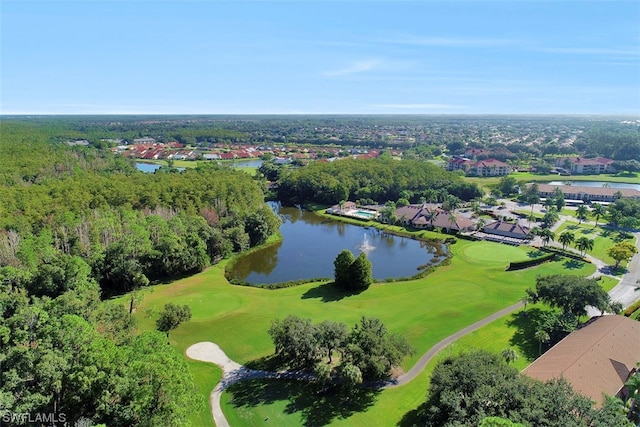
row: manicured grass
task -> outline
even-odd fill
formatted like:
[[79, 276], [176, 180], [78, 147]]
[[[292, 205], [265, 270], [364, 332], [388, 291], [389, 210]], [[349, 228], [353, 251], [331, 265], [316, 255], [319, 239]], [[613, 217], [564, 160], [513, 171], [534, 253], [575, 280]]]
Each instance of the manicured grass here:
[[[503, 349], [511, 348], [515, 350], [518, 357], [511, 365], [521, 370], [536, 359], [530, 356], [514, 342], [514, 337], [518, 331], [518, 329], [514, 320], [523, 316], [526, 310], [520, 308], [520, 310], [496, 320], [488, 325], [461, 338], [447, 348], [443, 353], [450, 354], [457, 354], [464, 351], [468, 351], [476, 349], [481, 349], [500, 354]], [[531, 303], [526, 307], [530, 309]]]
[[[291, 314], [311, 318], [316, 322], [326, 319], [344, 322], [351, 326], [362, 316], [379, 317], [390, 331], [404, 335], [415, 349], [415, 354], [404, 361], [402, 367], [406, 370], [429, 348], [438, 341], [464, 327], [518, 301], [526, 288], [533, 285], [536, 275], [565, 273], [583, 275], [591, 274], [595, 268], [590, 264], [578, 264], [561, 261], [547, 263], [535, 268], [511, 272], [504, 271], [510, 261], [526, 259], [532, 248], [508, 246], [494, 243], [460, 240], [450, 248], [454, 256], [450, 265], [441, 267], [427, 277], [412, 281], [373, 285], [362, 294], [346, 297], [327, 284], [313, 283], [285, 289], [269, 290], [229, 285], [223, 277], [224, 261], [200, 274], [166, 285], [155, 286], [146, 296], [137, 311], [140, 330], [153, 329], [157, 313], [165, 303], [189, 304], [193, 315], [192, 320], [171, 332], [170, 341], [181, 353], [192, 344], [202, 341], [215, 341], [235, 362], [246, 363], [270, 355], [274, 349], [267, 331], [272, 320]], [[424, 400], [429, 377], [426, 371], [408, 385], [376, 394], [376, 404], [349, 416], [343, 423], [350, 425], [394, 425], [408, 412], [415, 408]], [[282, 424], [300, 425], [300, 411], [282, 415], [282, 407], [290, 408], [287, 403], [252, 407], [262, 416], [277, 420], [284, 416], [292, 419]], [[196, 382], [208, 399], [212, 377], [194, 375]], [[226, 403], [223, 408], [231, 419], [235, 409]], [[241, 421], [238, 425], [252, 425]]]
[[[574, 233], [576, 239], [582, 237], [586, 237], [590, 239], [594, 239], [594, 246], [593, 250], [588, 252], [590, 255], [603, 261], [609, 265], [614, 265], [615, 261], [607, 254], [608, 249], [615, 244], [620, 241], [620, 233], [610, 228], [598, 226], [598, 227], [588, 224], [566, 221], [555, 231], [556, 241], [562, 232], [567, 231]], [[619, 266], [624, 267], [627, 262], [622, 262]], [[629, 241], [635, 242], [635, 238]]]
[[189, 418], [193, 426], [214, 426], [209, 403], [209, 396], [214, 387], [220, 380], [222, 376], [222, 370], [217, 366], [209, 363], [191, 360], [187, 360], [189, 370], [195, 379], [196, 385], [198, 389], [201, 404], [198, 412], [193, 413]]
[[602, 276], [598, 282], [601, 287], [606, 291], [608, 292], [612, 289], [620, 282], [618, 279], [606, 276]]

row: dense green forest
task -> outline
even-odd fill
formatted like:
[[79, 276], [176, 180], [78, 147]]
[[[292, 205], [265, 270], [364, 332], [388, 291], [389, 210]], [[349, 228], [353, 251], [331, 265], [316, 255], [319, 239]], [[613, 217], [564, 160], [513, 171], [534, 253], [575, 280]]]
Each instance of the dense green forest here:
[[461, 176], [447, 171], [431, 163], [412, 160], [397, 161], [387, 157], [373, 160], [369, 159], [347, 159], [336, 162], [316, 162], [282, 175], [278, 182], [278, 199], [292, 203], [302, 203], [308, 201], [330, 204], [336, 204], [343, 200], [360, 200], [367, 203], [383, 203], [404, 198], [415, 203], [422, 199], [434, 202], [444, 200], [449, 193], [464, 201], [483, 196], [476, 184], [465, 182]]
[[154, 282], [200, 271], [214, 261], [263, 242], [279, 227], [279, 219], [264, 202], [263, 187], [246, 173], [211, 165], [187, 171], [164, 170], [154, 174], [139, 173], [131, 164], [95, 147], [73, 147], [58, 141], [67, 130], [58, 124], [49, 126], [1, 123], [0, 134], [0, 411], [12, 413], [64, 413], [69, 422], [85, 417], [96, 423], [115, 425], [181, 425], [200, 402], [193, 399], [197, 394], [183, 358], [168, 345], [165, 333], [132, 334], [134, 297], [129, 308], [99, 301], [105, 297], [137, 289]]

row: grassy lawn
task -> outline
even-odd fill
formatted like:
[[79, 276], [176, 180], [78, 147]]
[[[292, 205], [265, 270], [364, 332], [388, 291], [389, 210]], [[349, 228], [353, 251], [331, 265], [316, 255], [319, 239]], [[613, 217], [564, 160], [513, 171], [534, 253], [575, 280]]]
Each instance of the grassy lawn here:
[[[573, 232], [576, 238], [585, 237], [590, 239], [594, 239], [594, 249], [588, 253], [610, 265], [614, 265], [615, 261], [607, 254], [607, 250], [612, 246], [620, 241], [620, 236], [618, 232], [607, 227], [594, 227], [593, 225], [581, 224], [575, 222], [565, 221], [556, 231], [556, 241], [562, 232], [567, 231]], [[619, 266], [624, 267], [627, 262], [622, 262]]]
[[[379, 317], [391, 332], [403, 334], [417, 351], [403, 362], [402, 367], [406, 370], [431, 346], [448, 335], [519, 300], [527, 287], [532, 286], [536, 275], [562, 273], [588, 275], [594, 271], [593, 265], [560, 261], [547, 263], [535, 268], [509, 272], [504, 271], [509, 261], [527, 259], [532, 249], [525, 247], [514, 247], [492, 243], [460, 240], [450, 248], [454, 256], [450, 265], [441, 267], [427, 277], [412, 281], [373, 285], [369, 290], [358, 295], [346, 297], [328, 284], [314, 283], [278, 290], [269, 290], [229, 285], [223, 277], [225, 261], [200, 274], [166, 285], [155, 286], [146, 296], [137, 311], [140, 331], [153, 328], [156, 314], [165, 303], [190, 304], [193, 319], [171, 333], [170, 341], [182, 353], [188, 346], [201, 341], [215, 341], [235, 362], [246, 363], [268, 356], [274, 351], [267, 330], [272, 320], [293, 314], [318, 321], [329, 319], [354, 325], [361, 316]], [[393, 425], [424, 400], [429, 378], [428, 370], [408, 385], [364, 397], [360, 409], [338, 415], [330, 422], [347, 425]], [[289, 397], [280, 399], [268, 397], [254, 404], [248, 410], [232, 405], [225, 393], [223, 408], [234, 425], [250, 425], [263, 422], [267, 417], [283, 425], [301, 425], [301, 417], [311, 424], [313, 408], [304, 407], [300, 401], [291, 403]], [[189, 367], [203, 396], [207, 399], [219, 372], [191, 362]], [[331, 401], [315, 411], [331, 411]]]
[[214, 387], [220, 380], [222, 376], [222, 370], [214, 364], [199, 361], [187, 360], [189, 370], [193, 376], [199, 393], [200, 399], [202, 403], [199, 411], [192, 414], [190, 418], [192, 425], [197, 426], [214, 426], [211, 414], [211, 409], [209, 403], [209, 396]]
[[600, 280], [598, 282], [603, 289], [608, 292], [612, 289], [620, 282], [618, 279], [606, 276], [601, 276]]

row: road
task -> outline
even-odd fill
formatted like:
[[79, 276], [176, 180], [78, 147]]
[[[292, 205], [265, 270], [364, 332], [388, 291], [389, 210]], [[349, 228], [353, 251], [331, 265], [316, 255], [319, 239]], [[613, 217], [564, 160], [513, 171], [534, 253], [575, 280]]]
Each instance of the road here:
[[636, 246], [638, 251], [630, 261], [627, 266], [627, 273], [622, 278], [618, 285], [615, 286], [609, 293], [613, 301], [619, 302], [625, 307], [627, 307], [640, 299], [640, 232], [635, 232], [636, 242]]

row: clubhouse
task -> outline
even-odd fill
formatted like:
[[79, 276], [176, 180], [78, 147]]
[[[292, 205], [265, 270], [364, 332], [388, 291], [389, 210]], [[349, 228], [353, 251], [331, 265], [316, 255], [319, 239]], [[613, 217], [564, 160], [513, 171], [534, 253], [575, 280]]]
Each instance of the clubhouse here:
[[[640, 191], [635, 189], [602, 187], [591, 187], [576, 185], [560, 185], [538, 184], [539, 194], [541, 198], [555, 197], [556, 189], [560, 189], [564, 195], [565, 199], [580, 200], [587, 202], [613, 202], [619, 198], [630, 198], [640, 200]], [[534, 184], [527, 184], [528, 187]]]

